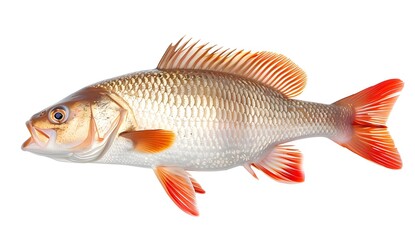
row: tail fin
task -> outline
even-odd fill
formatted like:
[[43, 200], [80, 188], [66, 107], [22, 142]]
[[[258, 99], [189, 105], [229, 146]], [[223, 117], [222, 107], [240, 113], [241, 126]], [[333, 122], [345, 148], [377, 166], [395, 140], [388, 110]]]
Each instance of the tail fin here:
[[371, 161], [392, 169], [400, 169], [402, 165], [401, 159], [392, 139], [387, 130], [386, 123], [389, 114], [398, 96], [404, 85], [402, 81], [398, 79], [390, 79], [382, 82], [350, 96], [342, 99], [334, 103], [335, 105], [346, 106], [350, 106], [354, 109], [353, 136], [346, 142], [337, 142], [342, 146]]

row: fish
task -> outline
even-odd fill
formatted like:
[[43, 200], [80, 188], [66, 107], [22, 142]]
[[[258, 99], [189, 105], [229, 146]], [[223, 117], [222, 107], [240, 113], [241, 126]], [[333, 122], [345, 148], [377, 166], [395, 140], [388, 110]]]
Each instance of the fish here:
[[169, 198], [184, 212], [193, 216], [199, 215], [195, 196], [206, 192], [188, 171], [218, 171], [243, 166], [253, 177], [257, 178], [254, 168], [277, 181], [285, 183], [303, 183], [302, 153], [290, 143], [294, 140], [313, 137], [326, 137], [370, 161], [391, 169], [400, 169], [403, 163], [387, 128], [386, 121], [404, 85], [400, 79], [391, 79], [384, 81], [330, 104], [317, 103], [294, 99], [304, 91], [307, 79], [306, 73], [290, 59], [281, 54], [264, 51], [259, 52], [222, 48], [218, 46], [182, 38], [177, 43], [169, 45], [156, 69], [134, 72], [89, 85], [35, 114], [25, 123], [31, 135], [22, 145], [23, 150], [64, 162], [115, 164], [152, 168]]

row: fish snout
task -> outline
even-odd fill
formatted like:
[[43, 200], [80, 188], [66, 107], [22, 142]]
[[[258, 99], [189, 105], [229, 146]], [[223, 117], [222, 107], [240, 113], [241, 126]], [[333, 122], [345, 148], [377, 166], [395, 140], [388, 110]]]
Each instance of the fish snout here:
[[41, 129], [34, 126], [33, 125], [31, 121], [27, 121], [26, 123], [26, 127], [27, 127], [29, 131], [31, 136], [23, 143], [21, 147], [23, 151], [30, 151], [31, 149], [38, 148], [46, 147], [49, 143], [50, 141], [54, 139], [56, 134], [55, 130], [49, 129]]
[[28, 149], [28, 147], [32, 144], [34, 143], [32, 131], [32, 126], [31, 121], [27, 121], [26, 123], [26, 127], [27, 127], [31, 135], [22, 145], [21, 147], [23, 151], [29, 150]]

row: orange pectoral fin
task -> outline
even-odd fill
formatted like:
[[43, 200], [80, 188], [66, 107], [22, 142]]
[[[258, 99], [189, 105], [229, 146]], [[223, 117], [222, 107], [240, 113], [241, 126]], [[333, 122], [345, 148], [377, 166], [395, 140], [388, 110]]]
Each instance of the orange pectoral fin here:
[[198, 210], [196, 204], [196, 197], [195, 199], [196, 192], [203, 191], [199, 184], [195, 184], [196, 182], [185, 170], [176, 167], [172, 167], [158, 166], [154, 170], [158, 178], [166, 192], [176, 205], [185, 212], [191, 215], [195, 216], [199, 216]]
[[120, 134], [120, 136], [129, 139], [133, 142], [135, 150], [140, 152], [147, 153], [157, 153], [165, 150], [172, 146], [175, 140], [175, 136], [174, 132], [166, 130], [158, 129], [153, 130], [148, 130], [134, 131], [124, 132]]

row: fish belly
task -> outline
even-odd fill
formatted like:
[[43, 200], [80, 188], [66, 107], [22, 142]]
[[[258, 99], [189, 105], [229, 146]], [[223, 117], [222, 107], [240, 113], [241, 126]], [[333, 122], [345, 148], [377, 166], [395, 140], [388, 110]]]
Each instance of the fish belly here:
[[137, 123], [135, 131], [150, 129], [160, 129], [171, 130], [177, 135], [173, 146], [160, 153], [142, 153], [134, 151], [131, 141], [121, 137], [116, 138], [107, 153], [97, 162], [129, 165], [145, 167], [152, 167], [161, 165], [182, 167], [187, 170], [217, 170], [226, 169], [247, 163], [259, 161], [275, 146], [300, 138], [319, 136], [334, 138], [348, 138], [351, 128], [352, 111], [346, 107], [342, 107], [308, 102], [289, 99], [273, 89], [251, 80], [228, 74], [204, 71], [156, 71], [150, 71], [133, 73], [103, 82], [98, 85], [119, 96], [129, 105]]

